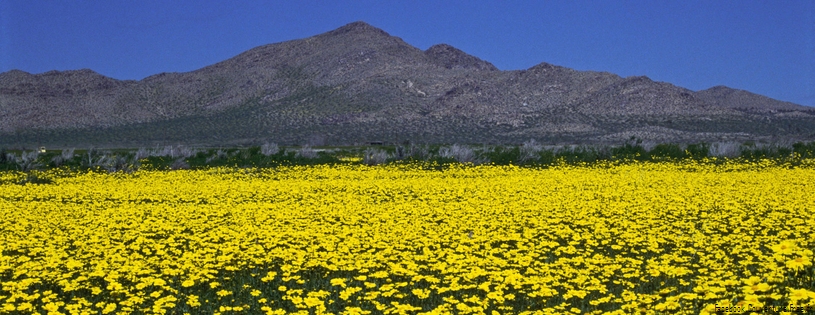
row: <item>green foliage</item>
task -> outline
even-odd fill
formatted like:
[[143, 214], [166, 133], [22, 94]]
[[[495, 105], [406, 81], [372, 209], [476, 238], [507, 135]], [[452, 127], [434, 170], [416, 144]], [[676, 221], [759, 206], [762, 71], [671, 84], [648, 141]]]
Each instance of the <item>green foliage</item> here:
[[677, 160], [682, 159], [686, 157], [685, 151], [677, 144], [659, 144], [649, 151], [648, 155], [651, 160]]
[[709, 151], [710, 146], [705, 143], [700, 143], [696, 144], [689, 144], [685, 151], [686, 157], [694, 159], [702, 159], [708, 157]]
[[483, 155], [492, 163], [498, 165], [518, 165], [521, 160], [521, 153], [519, 147], [513, 147], [509, 148], [501, 146], [497, 146], [490, 150], [485, 151]]
[[260, 146], [252, 146], [247, 149], [247, 152], [249, 156], [253, 156], [262, 155]]
[[553, 151], [549, 150], [543, 150], [539, 152], [538, 153], [538, 158], [537, 160], [539, 164], [546, 165], [550, 165], [556, 162], [557, 158], [556, 154]]
[[598, 150], [586, 147], [576, 147], [569, 150], [563, 150], [557, 153], [557, 158], [560, 159], [569, 164], [592, 163], [596, 162], [601, 159], [601, 155]]
[[794, 153], [798, 154], [802, 158], [815, 158], [815, 142], [805, 143], [799, 142], [792, 145]]
[[[677, 144], [660, 144], [648, 151], [638, 143], [627, 142], [621, 146], [609, 147], [574, 146], [557, 149], [545, 149], [541, 146], [531, 143], [524, 146], [487, 146], [479, 148], [464, 145], [442, 146], [421, 146], [410, 144], [379, 147], [375, 150], [369, 147], [338, 147], [315, 149], [309, 147], [268, 150], [255, 146], [244, 148], [212, 149], [194, 149], [183, 147], [166, 147], [162, 150], [134, 150], [103, 151], [96, 149], [44, 153], [22, 152], [22, 158], [0, 148], [0, 170], [16, 170], [30, 173], [49, 168], [64, 168], [70, 170], [89, 170], [113, 172], [131, 172], [140, 168], [164, 170], [187, 169], [201, 169], [213, 167], [262, 168], [297, 165], [350, 164], [366, 163], [372, 165], [387, 163], [423, 163], [439, 169], [456, 162], [487, 163], [498, 165], [520, 165], [544, 167], [558, 163], [575, 164], [588, 164], [603, 161], [669, 161], [685, 159], [702, 159], [711, 157], [709, 151], [710, 145], [705, 143], [691, 144], [684, 148]], [[749, 160], [771, 159], [798, 165], [801, 159], [815, 158], [815, 142], [797, 143], [791, 146], [743, 144], [738, 159]], [[365, 155], [375, 151], [381, 154], [376, 163], [365, 160]], [[48, 183], [36, 175], [21, 182], [28, 183]], [[731, 158], [718, 156], [716, 161], [724, 161]]]
[[637, 160], [642, 161], [648, 159], [648, 153], [642, 146], [638, 144], [633, 144], [627, 143], [621, 147], [616, 147], [611, 149], [611, 160]]
[[289, 160], [291, 164], [296, 165], [311, 165], [334, 164], [338, 164], [343, 162], [331, 153], [323, 152], [317, 152], [317, 156], [313, 158], [299, 157], [295, 156], [293, 157], [289, 156]]
[[0, 171], [11, 170], [15, 169], [15, 161], [9, 156], [9, 152], [4, 148], [0, 148]]
[[[754, 147], [752, 148], [743, 148], [741, 154], [741, 158], [752, 161], [767, 158], [777, 158], [781, 157], [781, 153], [779, 150], [767, 147]], [[785, 149], [783, 153], [788, 153], [785, 155], [789, 155], [790, 151]]]

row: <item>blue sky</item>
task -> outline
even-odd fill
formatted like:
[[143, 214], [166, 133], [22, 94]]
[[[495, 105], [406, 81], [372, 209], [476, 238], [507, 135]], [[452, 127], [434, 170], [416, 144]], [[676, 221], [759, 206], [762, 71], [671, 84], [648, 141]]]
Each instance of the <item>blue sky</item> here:
[[17, 68], [31, 73], [87, 68], [117, 79], [140, 79], [156, 73], [190, 71], [227, 59], [256, 46], [316, 35], [358, 20], [365, 21], [423, 50], [436, 43], [447, 43], [492, 63], [502, 70], [524, 69], [545, 62], [581, 70], [607, 71], [624, 76], [643, 75], [694, 90], [725, 85], [804, 105], [815, 106], [815, 0], [789, 1], [357, 1], [193, 1], [141, 0], [74, 1], [0, 0], [0, 73]]

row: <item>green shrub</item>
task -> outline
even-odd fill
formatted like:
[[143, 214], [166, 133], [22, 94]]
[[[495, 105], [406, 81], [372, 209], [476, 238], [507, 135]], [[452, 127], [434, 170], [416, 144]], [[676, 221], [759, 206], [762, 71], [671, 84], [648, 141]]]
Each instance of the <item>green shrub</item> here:
[[633, 144], [627, 143], [621, 147], [611, 148], [611, 160], [644, 160], [648, 158], [648, 153], [642, 146], [638, 144]]
[[785, 159], [791, 157], [793, 150], [787, 147], [780, 146], [774, 145], [753, 145], [743, 148], [742, 147], [741, 158], [748, 160], [773, 159]]
[[0, 170], [11, 170], [16, 168], [16, 165], [15, 160], [11, 154], [4, 148], [0, 148]]
[[538, 154], [538, 158], [537, 163], [541, 165], [550, 165], [556, 162], [557, 158], [555, 153], [553, 151], [549, 150], [541, 150]]
[[685, 150], [686, 157], [694, 159], [702, 159], [708, 157], [709, 151], [709, 145], [705, 143], [700, 143], [696, 144], [689, 144]]
[[[595, 163], [601, 161], [656, 161], [705, 158], [713, 156], [729, 158], [738, 157], [745, 160], [774, 159], [788, 161], [793, 157], [815, 158], [815, 142], [806, 143], [800, 142], [788, 147], [773, 145], [740, 144], [732, 142], [708, 144], [702, 143], [688, 145], [683, 149], [679, 144], [658, 144], [649, 151], [633, 139], [618, 147], [578, 146], [563, 147], [559, 150], [547, 149], [531, 140], [519, 146], [487, 146], [476, 148], [462, 145], [442, 146], [419, 146], [409, 143], [393, 146], [384, 146], [376, 150], [356, 147], [348, 148], [336, 148], [326, 151], [318, 151], [306, 146], [299, 149], [283, 149], [274, 144], [244, 148], [193, 150], [181, 146], [150, 150], [141, 148], [137, 151], [101, 151], [93, 148], [76, 152], [72, 149], [41, 154], [37, 152], [23, 152], [23, 156], [17, 157], [0, 147], [0, 170], [20, 170], [26, 172], [47, 168], [65, 167], [75, 170], [105, 170], [109, 172], [132, 172], [143, 166], [149, 169], [201, 169], [211, 167], [256, 167], [260, 168], [290, 165], [352, 164], [361, 163], [373, 165], [399, 161], [406, 163], [425, 163], [442, 167], [456, 162], [480, 164], [487, 161], [497, 165], [526, 165], [547, 166], [561, 161], [570, 164]], [[361, 157], [362, 161], [345, 159], [349, 157]]]
[[815, 142], [803, 143], [805, 142], [799, 142], [792, 145], [793, 149], [792, 148], [793, 152], [798, 154], [802, 158], [815, 158]]
[[590, 163], [596, 162], [601, 159], [601, 154], [598, 150], [585, 147], [576, 147], [571, 149], [563, 149], [558, 152], [556, 156], [557, 158], [562, 160], [569, 164]]
[[486, 150], [484, 154], [488, 160], [497, 165], [512, 165], [510, 164], [518, 165], [522, 159], [521, 152], [519, 147], [514, 147], [508, 148], [500, 146], [496, 146], [491, 150]]
[[655, 146], [652, 150], [648, 152], [648, 156], [649, 156], [651, 160], [675, 160], [682, 159], [686, 157], [685, 151], [677, 144], [660, 144]]
[[777, 149], [777, 156], [780, 158], [786, 158], [792, 156], [793, 150], [789, 148], [785, 147], [780, 147], [778, 148]]

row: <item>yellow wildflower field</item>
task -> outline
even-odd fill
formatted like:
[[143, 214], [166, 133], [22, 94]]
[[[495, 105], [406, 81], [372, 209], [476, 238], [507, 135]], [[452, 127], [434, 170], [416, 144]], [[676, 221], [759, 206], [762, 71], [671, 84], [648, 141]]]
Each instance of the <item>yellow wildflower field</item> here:
[[55, 180], [51, 185], [10, 184], [24, 173], [0, 172], [0, 314], [427, 314], [704, 313], [799, 312], [815, 305], [813, 253], [815, 246], [815, 163], [794, 166], [772, 163], [686, 162], [603, 164], [541, 168], [453, 165], [440, 170], [424, 165], [360, 166], [356, 165], [296, 166], [265, 169], [210, 168], [205, 170], [141, 171], [129, 174], [45, 172]]

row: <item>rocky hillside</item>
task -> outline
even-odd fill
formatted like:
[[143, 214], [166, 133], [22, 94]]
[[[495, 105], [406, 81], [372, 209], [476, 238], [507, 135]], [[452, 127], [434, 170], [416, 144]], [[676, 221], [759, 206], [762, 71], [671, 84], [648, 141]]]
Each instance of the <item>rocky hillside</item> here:
[[443, 43], [423, 51], [364, 22], [356, 22], [313, 37], [257, 47], [224, 61], [188, 73], [162, 73], [137, 81], [120, 81], [86, 70], [32, 74], [15, 70], [0, 74], [0, 146], [48, 145], [59, 146], [143, 146], [165, 143], [180, 143], [204, 145], [232, 145], [273, 141], [284, 144], [351, 144], [375, 141], [395, 142], [476, 143], [518, 143], [532, 138], [544, 142], [617, 142], [634, 137], [661, 142], [683, 142], [782, 138], [815, 139], [815, 109], [721, 86], [696, 92], [645, 77], [622, 77], [606, 72], [579, 71], [544, 63], [525, 70], [501, 71], [490, 63]]

